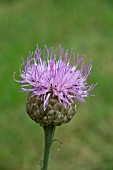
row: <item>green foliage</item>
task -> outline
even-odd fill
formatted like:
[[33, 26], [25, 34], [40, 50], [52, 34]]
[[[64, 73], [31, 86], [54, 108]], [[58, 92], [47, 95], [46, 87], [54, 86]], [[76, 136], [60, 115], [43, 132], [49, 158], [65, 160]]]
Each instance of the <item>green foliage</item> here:
[[73, 48], [76, 53], [82, 54], [86, 54], [87, 60], [91, 59], [93, 64], [92, 76], [89, 78], [89, 82], [98, 82], [97, 86], [92, 93], [94, 93], [96, 97], [90, 97], [85, 105], [80, 103], [77, 106], [77, 114], [70, 123], [57, 128], [56, 138], [64, 143], [63, 144], [59, 152], [57, 151], [58, 143], [54, 143], [52, 153], [50, 165], [50, 170], [66, 169], [71, 170], [112, 170], [113, 168], [113, 117], [113, 95], [112, 91], [113, 79], [112, 77], [113, 73], [113, 46], [113, 2], [110, 0], [107, 1], [103, 0], [88, 1], [78, 0], [49, 0], [45, 1], [35, 0], [22, 0], [18, 1], [10, 0], [1, 0], [0, 3], [0, 80], [0, 107], [1, 111], [0, 116], [0, 170], [35, 170], [40, 169], [38, 162], [42, 158], [43, 148], [43, 132], [41, 128], [28, 117], [25, 110], [26, 94], [19, 92], [20, 88], [18, 83], [14, 82], [13, 77], [13, 72], [17, 72], [16, 77], [18, 78], [21, 61], [21, 55], [24, 59], [29, 52], [35, 50], [35, 45], [37, 42], [42, 49], [44, 45], [57, 47], [60, 43], [64, 49], [69, 48]]

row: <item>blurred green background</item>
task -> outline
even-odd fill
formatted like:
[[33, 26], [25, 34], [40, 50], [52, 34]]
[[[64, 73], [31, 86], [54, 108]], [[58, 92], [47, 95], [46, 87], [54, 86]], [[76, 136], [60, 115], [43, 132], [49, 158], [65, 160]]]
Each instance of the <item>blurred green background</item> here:
[[43, 151], [43, 133], [42, 128], [28, 117], [25, 110], [26, 94], [20, 92], [20, 88], [19, 83], [14, 82], [13, 77], [13, 72], [17, 71], [17, 79], [19, 74], [19, 69], [21, 62], [21, 56], [26, 59], [28, 52], [34, 51], [36, 43], [38, 43], [40, 48], [44, 48], [44, 45], [56, 47], [61, 44], [64, 49], [74, 48], [75, 53], [86, 54], [88, 60], [92, 59], [93, 66], [92, 73], [88, 81], [89, 83], [98, 82], [98, 86], [91, 92], [96, 96], [88, 98], [86, 104], [82, 104], [78, 102], [76, 115], [70, 123], [57, 128], [55, 137], [63, 143], [63, 144], [59, 152], [58, 149], [59, 144], [57, 142], [53, 145], [49, 167], [50, 170], [76, 170], [113, 170], [113, 89], [113, 10], [113, 0], [31, 0], [0, 0], [0, 90], [0, 155], [0, 170], [40, 170], [38, 163], [42, 157]]

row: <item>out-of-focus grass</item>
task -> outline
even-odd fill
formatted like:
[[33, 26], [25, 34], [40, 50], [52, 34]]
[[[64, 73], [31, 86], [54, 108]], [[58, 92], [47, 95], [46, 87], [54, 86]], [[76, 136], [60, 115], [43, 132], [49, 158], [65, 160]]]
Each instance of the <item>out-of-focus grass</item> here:
[[102, 0], [88, 1], [78, 0], [49, 0], [45, 1], [31, 0], [1, 0], [0, 3], [0, 90], [0, 154], [0, 170], [31, 170], [40, 169], [38, 162], [41, 159], [43, 151], [43, 133], [41, 128], [31, 120], [29, 118], [26, 114], [25, 108], [26, 94], [20, 93], [20, 89], [19, 84], [14, 82], [12, 76], [13, 72], [18, 71], [21, 63], [21, 56], [25, 58], [29, 51], [33, 51], [35, 49], [35, 45], [37, 42], [42, 49], [44, 45], [51, 46], [62, 45], [64, 49], [73, 47], [76, 53], [82, 53], [86, 54], [87, 58], [92, 60], [93, 64], [92, 74], [89, 79], [89, 83], [98, 82], [98, 85], [93, 92], [97, 96], [87, 99], [87, 105], [78, 103], [77, 108], [77, 114], [69, 124], [57, 128], [55, 138], [57, 138], [63, 142], [63, 146], [59, 152], [57, 150], [58, 144], [54, 142], [50, 165], [50, 170], [66, 169], [71, 170], [113, 170], [113, 136], [112, 132], [113, 126], [113, 95], [112, 90], [113, 80], [112, 76], [113, 72], [112, 64], [113, 66], [113, 28], [113, 2], [109, 0], [108, 1]]

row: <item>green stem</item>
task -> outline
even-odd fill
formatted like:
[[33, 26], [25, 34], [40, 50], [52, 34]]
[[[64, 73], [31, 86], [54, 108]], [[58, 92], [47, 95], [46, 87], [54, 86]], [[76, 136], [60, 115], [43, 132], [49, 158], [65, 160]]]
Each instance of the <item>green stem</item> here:
[[51, 147], [54, 135], [55, 130], [55, 126], [53, 125], [48, 125], [50, 126], [46, 126], [42, 127], [44, 128], [45, 142], [44, 156], [43, 165], [41, 170], [47, 170], [48, 168], [48, 163], [50, 152]]

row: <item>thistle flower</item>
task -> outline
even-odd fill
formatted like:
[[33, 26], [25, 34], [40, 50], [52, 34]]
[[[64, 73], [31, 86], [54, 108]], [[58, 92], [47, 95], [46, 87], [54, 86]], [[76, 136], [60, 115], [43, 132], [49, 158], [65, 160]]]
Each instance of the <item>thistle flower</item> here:
[[53, 142], [53, 139], [56, 126], [65, 123], [69, 122], [76, 113], [76, 101], [78, 100], [85, 103], [85, 97], [91, 96], [90, 92], [95, 86], [95, 84], [89, 85], [87, 83], [88, 76], [91, 74], [92, 65], [90, 60], [86, 65], [83, 56], [78, 57], [74, 54], [72, 50], [69, 53], [67, 49], [65, 53], [61, 47], [58, 54], [58, 49], [54, 50], [46, 47], [43, 51], [37, 45], [35, 53], [29, 53], [28, 58], [27, 56], [27, 61], [23, 61], [23, 62], [20, 68], [20, 74], [21, 80], [16, 82], [20, 82], [22, 91], [24, 92], [28, 92], [27, 102], [26, 107], [28, 115], [36, 122], [43, 126], [45, 137], [45, 145], [44, 154], [43, 165], [41, 165], [41, 170], [47, 170], [48, 166], [48, 162], [50, 151], [51, 146]]
[[[26, 62], [23, 61], [20, 69], [20, 73], [21, 81], [20, 79], [21, 88], [23, 92], [29, 92], [27, 102], [27, 112], [31, 118], [42, 125], [47, 125], [51, 124], [58, 125], [69, 122], [75, 113], [76, 105], [76, 100], [83, 102], [85, 102], [85, 97], [91, 96], [90, 92], [95, 86], [93, 83], [91, 86], [87, 85], [87, 79], [91, 72], [92, 65], [90, 60], [85, 66], [84, 60], [86, 59], [82, 56], [78, 58], [71, 49], [70, 54], [67, 49], [65, 53], [61, 47], [58, 54], [58, 49], [54, 50], [51, 48], [46, 48], [42, 51], [37, 44], [35, 53], [29, 53], [29, 55]], [[24, 70], [22, 69], [24, 66]]]

